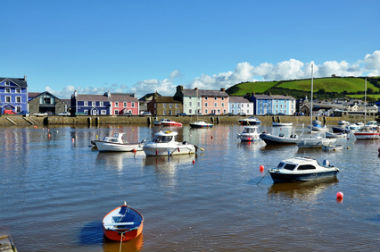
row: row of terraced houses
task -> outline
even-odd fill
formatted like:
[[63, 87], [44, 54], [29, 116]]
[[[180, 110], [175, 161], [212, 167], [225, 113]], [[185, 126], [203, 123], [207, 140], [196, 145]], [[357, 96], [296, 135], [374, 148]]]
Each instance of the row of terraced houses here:
[[87, 94], [79, 94], [76, 90], [72, 95], [70, 99], [62, 99], [48, 92], [28, 92], [26, 75], [24, 78], [5, 78], [0, 77], [0, 114], [27, 114], [46, 113], [51, 115], [133, 115], [150, 114], [155, 116], [178, 115], [225, 115], [229, 114], [236, 115], [261, 115], [272, 114], [293, 115], [296, 111], [296, 101], [294, 97], [278, 95], [273, 96], [252, 94], [245, 97], [229, 96], [223, 88], [219, 90], [191, 89], [184, 89], [183, 86], [177, 86], [174, 96], [162, 96], [156, 92], [146, 95], [138, 100], [133, 94], [127, 93], [115, 93], [107, 92], [101, 95]]

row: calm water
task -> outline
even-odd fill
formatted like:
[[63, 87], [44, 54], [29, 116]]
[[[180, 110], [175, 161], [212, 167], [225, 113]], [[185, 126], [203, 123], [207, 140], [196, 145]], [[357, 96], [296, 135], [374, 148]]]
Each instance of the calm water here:
[[[380, 160], [377, 153], [380, 141], [358, 142], [349, 149], [334, 153], [328, 153], [316, 150], [299, 152], [296, 146], [266, 148], [265, 143], [249, 144], [240, 144], [236, 136], [243, 128], [239, 126], [218, 126], [212, 129], [190, 130], [187, 126], [180, 130], [179, 138], [204, 147], [206, 151], [196, 156], [147, 158], [142, 154], [120, 153], [114, 154], [91, 151], [89, 147], [90, 140], [117, 132], [128, 132], [128, 141], [134, 141], [151, 138], [154, 129], [142, 127], [86, 128], [50, 128], [50, 139], [46, 128], [0, 128], [0, 229], [10, 233], [20, 251], [119, 251], [119, 244], [103, 240], [101, 220], [106, 213], [126, 200], [131, 206], [141, 211], [145, 219], [143, 236], [124, 244], [121, 251], [219, 251], [378, 251], [380, 246]], [[260, 173], [259, 166], [264, 165], [266, 170], [275, 165], [281, 160], [293, 156], [308, 156], [321, 160], [326, 159], [342, 169], [337, 178], [319, 183], [305, 183], [273, 185], [269, 176]], [[343, 203], [337, 203], [334, 196], [341, 190], [345, 195]], [[260, 130], [272, 131], [265, 127]], [[72, 143], [72, 136], [77, 140]]]

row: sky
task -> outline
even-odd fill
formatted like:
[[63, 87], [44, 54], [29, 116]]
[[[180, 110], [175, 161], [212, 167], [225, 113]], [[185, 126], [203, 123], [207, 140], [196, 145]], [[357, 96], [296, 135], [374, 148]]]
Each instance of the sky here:
[[341, 76], [380, 76], [380, 0], [320, 0], [316, 1], [294, 0], [193, 0], [189, 1], [181, 0], [113, 0], [109, 1], [91, 0], [32, 0], [0, 0], [1, 19], [0, 24], [0, 77], [22, 78], [26, 74], [30, 93], [48, 91], [62, 98], [69, 98], [75, 90], [83, 94], [100, 94], [106, 91], [117, 92], [134, 92], [138, 98], [147, 93], [158, 91], [161, 95], [173, 95], [178, 84], [188, 88], [221, 89], [246, 81], [310, 78], [310, 65], [314, 64], [314, 77]]

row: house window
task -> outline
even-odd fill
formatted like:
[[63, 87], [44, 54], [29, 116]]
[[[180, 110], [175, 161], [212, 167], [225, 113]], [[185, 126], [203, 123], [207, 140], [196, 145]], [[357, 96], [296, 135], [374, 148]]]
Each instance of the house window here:
[[169, 104], [169, 108], [172, 108], [172, 104]]
[[223, 110], [224, 115], [226, 112], [226, 110]]
[[[209, 104], [205, 103], [205, 107], [208, 107], [208, 105]], [[207, 113], [207, 112], [206, 111], [206, 113]]]
[[218, 114], [220, 114], [220, 109], [218, 109]]
[[164, 103], [162, 104], [163, 108], [166, 108], [166, 104]]
[[223, 106], [221, 107], [224, 107], [224, 103], [220, 104]]
[[189, 106], [192, 106], [192, 102], [189, 102]]
[[178, 104], [175, 104], [175, 108], [178, 108]]
[[164, 109], [163, 111], [163, 115], [166, 115], [166, 111]]
[[232, 104], [232, 108], [234, 108], [234, 104]]
[[189, 109], [189, 114], [193, 113], [192, 112], [192, 109]]
[[214, 107], [217, 107], [217, 103], [214, 103]]
[[215, 100], [217, 100], [217, 97], [214, 97]]
[[16, 102], [19, 103], [21, 103], [21, 97], [19, 96], [16, 97]]
[[133, 102], [131, 102], [132, 109], [133, 108], [135, 107], [135, 103]]
[[119, 102], [115, 102], [114, 105], [115, 103], [115, 107], [119, 107]]
[[[88, 106], [88, 101], [84, 101], [84, 106]], [[86, 111], [86, 110], [85, 109], [85, 111]]]
[[207, 98], [209, 97], [205, 97], [205, 100], [209, 99]]
[[16, 106], [16, 113], [20, 113], [21, 111], [21, 106]]
[[101, 100], [99, 103], [100, 108], [101, 107], [103, 106], [103, 102]]
[[205, 111], [206, 115], [208, 112], [208, 110], [206, 108]]
[[43, 104], [51, 104], [51, 98], [49, 97], [44, 97], [43, 100]]
[[15, 92], [17, 93], [21, 93], [21, 89], [20, 88], [16, 88]]
[[88, 109], [84, 110], [84, 114], [87, 115], [88, 115], [88, 110], [86, 110]]
[[101, 115], [106, 115], [106, 110], [101, 110]]
[[11, 101], [11, 96], [5, 96], [5, 102], [10, 103]]
[[224, 97], [221, 97], [222, 100], [224, 100]]
[[198, 102], [198, 107], [200, 107], [200, 102]]
[[11, 89], [9, 88], [5, 88], [5, 93], [11, 93]]
[[127, 102], [124, 102], [123, 105], [124, 108], [128, 107], [127, 106]]
[[119, 113], [119, 110], [115, 110], [114, 113], [116, 115], [120, 114]]
[[10, 82], [9, 81], [5, 81], [5, 86], [9, 86], [10, 84]]

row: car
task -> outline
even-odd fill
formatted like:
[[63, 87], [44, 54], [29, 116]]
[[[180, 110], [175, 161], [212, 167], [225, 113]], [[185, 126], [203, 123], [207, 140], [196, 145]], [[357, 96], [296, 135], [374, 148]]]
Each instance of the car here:
[[177, 113], [177, 116], [187, 116], [187, 114], [185, 113]]
[[152, 116], [152, 114], [150, 112], [146, 111], [142, 112], [141, 111], [140, 116]]
[[60, 116], [70, 116], [70, 112], [61, 112], [57, 114]]

